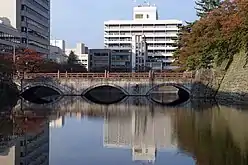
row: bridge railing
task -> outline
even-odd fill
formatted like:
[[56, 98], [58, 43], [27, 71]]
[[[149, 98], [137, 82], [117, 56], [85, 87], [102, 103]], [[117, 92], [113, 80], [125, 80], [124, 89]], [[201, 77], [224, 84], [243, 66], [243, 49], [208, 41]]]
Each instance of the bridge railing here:
[[120, 78], [118, 79], [125, 78], [146, 79], [193, 79], [194, 77], [195, 76], [191, 73], [173, 73], [157, 72], [152, 74], [150, 73], [61, 73], [57, 72], [59, 73], [28, 73], [16, 75], [17, 78], [24, 79], [33, 79], [38, 77], [55, 78], [104, 78], [113, 79]]
[[108, 73], [107, 78], [149, 78], [149, 73]]

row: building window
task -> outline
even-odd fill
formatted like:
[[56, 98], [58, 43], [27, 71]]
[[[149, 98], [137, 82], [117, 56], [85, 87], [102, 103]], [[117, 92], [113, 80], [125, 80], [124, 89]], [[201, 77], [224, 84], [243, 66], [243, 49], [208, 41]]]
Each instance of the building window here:
[[149, 18], [149, 15], [147, 13], [147, 18]]
[[21, 5], [21, 10], [25, 10], [25, 5]]
[[137, 19], [142, 19], [143, 18], [143, 14], [136, 14], [135, 17]]
[[24, 157], [24, 153], [22, 151], [20, 154], [21, 157]]

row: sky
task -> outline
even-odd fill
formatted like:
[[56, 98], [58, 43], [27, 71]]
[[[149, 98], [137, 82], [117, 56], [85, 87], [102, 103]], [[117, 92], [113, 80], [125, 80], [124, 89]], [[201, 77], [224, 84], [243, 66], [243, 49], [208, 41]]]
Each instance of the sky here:
[[[132, 8], [137, 5], [138, 4], [142, 4], [145, 0], [136, 0], [136, 4], [135, 6], [134, 0], [51, 0], [51, 39], [62, 39], [66, 41], [66, 48], [71, 48], [75, 47], [76, 43], [81, 42], [85, 43], [89, 48], [103, 48], [104, 34], [104, 21], [112, 20], [125, 19], [132, 19]], [[177, 19], [185, 21], [192, 21], [196, 19], [196, 13], [194, 7], [195, 5], [194, 0], [149, 0], [150, 4], [155, 4], [158, 9], [159, 19]]]

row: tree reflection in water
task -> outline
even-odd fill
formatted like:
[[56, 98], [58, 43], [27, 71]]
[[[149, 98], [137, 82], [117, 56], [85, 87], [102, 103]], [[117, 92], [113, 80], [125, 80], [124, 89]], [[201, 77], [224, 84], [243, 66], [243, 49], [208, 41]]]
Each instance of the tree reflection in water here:
[[[239, 130], [243, 128], [246, 123], [239, 122], [240, 126], [236, 122], [230, 123], [230, 116], [238, 112], [228, 108], [223, 107], [219, 110], [217, 108], [198, 112], [189, 110], [181, 111], [176, 112], [176, 118], [175, 122], [179, 148], [188, 152], [192, 154], [195, 158], [197, 162], [197, 165], [246, 165], [248, 162], [248, 155], [247, 151], [248, 147], [248, 133], [247, 129]], [[239, 117], [246, 116], [246, 122], [248, 117], [246, 112], [239, 112]], [[234, 124], [236, 127], [234, 130], [229, 127]], [[234, 139], [238, 132], [241, 137]], [[229, 116], [227, 119], [225, 116]], [[240, 120], [237, 117], [236, 120]]]
[[[132, 154], [132, 160], [139, 160], [144, 157], [158, 165], [166, 164], [166, 160], [162, 160], [162, 156], [167, 155], [161, 151], [168, 148], [175, 149], [175, 153], [180, 152], [184, 155], [195, 159], [197, 165], [244, 165], [248, 164], [248, 129], [245, 127], [248, 120], [248, 112], [221, 106], [198, 102], [194, 102], [185, 107], [166, 107], [150, 102], [142, 97], [132, 97], [119, 104], [103, 105], [85, 102], [81, 97], [74, 97], [70, 98], [64, 98], [54, 105], [49, 104], [50, 108], [45, 108], [45, 105], [20, 106], [15, 107], [13, 113], [0, 118], [0, 134], [1, 136], [0, 165], [2, 161], [1, 156], [4, 157], [8, 156], [14, 146], [23, 145], [29, 154], [24, 156], [24, 160], [28, 160], [28, 155], [32, 154], [32, 151], [36, 151], [40, 155], [34, 155], [34, 162], [37, 156], [44, 162], [48, 161], [49, 148], [49, 136], [57, 136], [49, 134], [49, 127], [48, 122], [55, 127], [66, 125], [66, 120], [75, 116], [80, 120], [92, 120], [84, 127], [91, 128], [92, 124], [96, 118], [103, 121], [101, 127], [94, 127], [94, 131], [98, 131], [103, 134], [98, 137], [94, 138], [82, 131], [82, 137], [92, 139], [103, 140], [103, 144], [94, 149], [101, 148], [104, 153], [108, 154], [107, 147], [119, 150], [127, 147]], [[87, 155], [88, 149], [79, 147], [77, 149]], [[73, 140], [77, 141], [75, 134], [70, 134]], [[68, 135], [68, 130], [62, 128], [61, 131]], [[85, 141], [80, 138], [77, 143], [82, 143]], [[62, 141], [64, 137], [56, 137]], [[78, 132], [75, 128], [71, 133]], [[94, 155], [96, 160], [100, 155]], [[58, 146], [64, 145], [61, 141]], [[196, 163], [190, 160], [191, 165]], [[24, 140], [29, 141], [28, 145]], [[102, 145], [106, 146], [103, 149]]]

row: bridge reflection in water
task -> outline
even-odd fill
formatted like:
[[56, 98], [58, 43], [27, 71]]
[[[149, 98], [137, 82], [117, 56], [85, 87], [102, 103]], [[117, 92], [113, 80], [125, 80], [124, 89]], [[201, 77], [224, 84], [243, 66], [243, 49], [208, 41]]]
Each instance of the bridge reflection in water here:
[[[116, 150], [125, 149], [133, 154], [131, 160], [136, 161], [154, 162], [152, 163], [163, 164], [165, 162], [156, 162], [156, 156], [159, 154], [163, 155], [165, 151], [174, 153], [176, 156], [178, 152], [186, 157], [192, 158], [190, 165], [210, 165], [229, 164], [225, 161], [228, 159], [231, 164], [247, 165], [248, 157], [248, 132], [246, 128], [246, 122], [248, 119], [248, 115], [247, 111], [239, 111], [232, 108], [221, 106], [217, 106], [210, 103], [197, 103], [192, 102], [186, 105], [179, 107], [165, 107], [158, 104], [152, 103], [142, 97], [135, 97], [125, 100], [125, 102], [108, 105], [102, 105], [85, 102], [81, 97], [64, 98], [55, 104], [47, 105], [40, 105], [23, 103], [23, 106], [17, 105], [14, 109], [15, 114], [18, 115], [21, 109], [26, 114], [34, 113], [37, 116], [43, 116], [45, 110], [48, 114], [51, 127], [63, 127], [67, 120], [75, 117], [79, 120], [93, 120], [95, 117], [103, 120], [103, 125], [95, 130], [103, 133], [103, 145], [106, 150], [116, 148]], [[83, 148], [81, 152], [87, 155], [87, 152]], [[86, 137], [90, 139], [92, 135], [85, 134]], [[76, 140], [72, 131], [71, 137]], [[82, 143], [82, 139], [78, 139], [78, 143]]]

